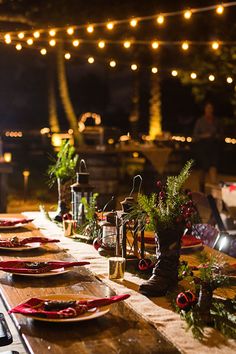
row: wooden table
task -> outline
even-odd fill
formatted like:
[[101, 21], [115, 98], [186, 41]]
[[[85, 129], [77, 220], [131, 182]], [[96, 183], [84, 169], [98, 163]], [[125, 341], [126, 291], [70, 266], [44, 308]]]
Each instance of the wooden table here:
[[[44, 354], [49, 353], [54, 354], [82, 354], [117, 353], [126, 354], [157, 353], [178, 353], [177, 349], [171, 344], [155, 329], [145, 321], [141, 319], [123, 303], [113, 305], [108, 314], [100, 318], [88, 321], [74, 323], [60, 324], [35, 321], [21, 315], [11, 315], [18, 329], [27, 352], [37, 354]], [[13, 276], [3, 272], [0, 273], [1, 295], [5, 304], [8, 309], [33, 296], [38, 297], [53, 294], [77, 294], [101, 297], [113, 295], [113, 292], [93, 275], [84, 267], [80, 267], [64, 275], [47, 278], [30, 278], [19, 276]], [[42, 261], [53, 260], [74, 261], [72, 256], [55, 244], [49, 244], [39, 249], [20, 253], [0, 250], [0, 260], [17, 259], [38, 260]], [[23, 228], [14, 230], [10, 233], [1, 231], [1, 238], [10, 237], [16, 234], [19, 238], [41, 235], [40, 231], [34, 228], [33, 223]]]

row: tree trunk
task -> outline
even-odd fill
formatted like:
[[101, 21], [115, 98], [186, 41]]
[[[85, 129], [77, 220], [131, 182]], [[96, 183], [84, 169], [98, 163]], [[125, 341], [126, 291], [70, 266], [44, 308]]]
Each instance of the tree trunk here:
[[151, 86], [150, 90], [151, 90], [150, 94], [149, 109], [150, 116], [149, 133], [151, 139], [155, 139], [156, 136], [162, 134], [162, 126], [161, 121], [162, 123], [161, 110], [161, 97], [160, 84], [160, 80], [158, 76], [153, 74], [151, 74]]
[[55, 91], [55, 78], [54, 61], [55, 57], [54, 56], [49, 58], [50, 62], [49, 63], [48, 85], [49, 92], [48, 93], [48, 100], [49, 118], [49, 122], [50, 128], [53, 133], [58, 133], [60, 130], [59, 122], [57, 114], [56, 96]]
[[70, 98], [67, 80], [65, 64], [63, 49], [63, 45], [60, 43], [58, 44], [57, 59], [58, 79], [59, 85], [59, 89], [60, 95], [66, 116], [67, 119], [69, 123], [70, 127], [73, 131], [75, 141], [75, 145], [81, 144], [81, 134], [79, 134], [78, 125], [78, 121], [74, 111], [72, 103]]
[[139, 88], [139, 81], [138, 74], [135, 74], [133, 86], [132, 105], [130, 116], [129, 115], [130, 131], [131, 137], [135, 139], [136, 138], [138, 137], [138, 124], [140, 116], [139, 113], [139, 105], [140, 101]]

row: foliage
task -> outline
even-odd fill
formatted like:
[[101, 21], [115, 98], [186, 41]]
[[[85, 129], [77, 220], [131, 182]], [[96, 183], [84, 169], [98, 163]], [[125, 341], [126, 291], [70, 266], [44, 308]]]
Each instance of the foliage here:
[[81, 233], [86, 235], [87, 236], [92, 240], [100, 236], [100, 234], [101, 230], [99, 225], [98, 224], [98, 218], [96, 213], [97, 205], [97, 201], [98, 193], [94, 193], [91, 198], [89, 204], [86, 198], [82, 198], [81, 201], [84, 206], [85, 210], [85, 215], [86, 221], [84, 225], [82, 225], [82, 227], [80, 231]]
[[57, 154], [57, 158], [52, 159], [53, 163], [49, 167], [47, 173], [48, 171], [49, 181], [49, 186], [53, 186], [56, 182], [59, 177], [63, 183], [64, 182], [69, 179], [74, 177], [76, 168], [78, 161], [78, 156], [75, 151], [75, 147], [71, 146], [69, 141], [64, 140], [58, 153]]

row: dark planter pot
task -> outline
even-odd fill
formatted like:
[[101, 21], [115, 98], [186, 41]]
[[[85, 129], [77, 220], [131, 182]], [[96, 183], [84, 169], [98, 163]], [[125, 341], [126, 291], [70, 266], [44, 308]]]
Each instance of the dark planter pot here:
[[57, 180], [58, 192], [58, 204], [57, 213], [55, 217], [55, 220], [59, 222], [62, 222], [63, 215], [69, 211], [70, 210], [71, 198], [71, 194], [70, 187], [72, 183], [72, 181], [70, 180], [64, 181], [62, 182], [59, 177]]

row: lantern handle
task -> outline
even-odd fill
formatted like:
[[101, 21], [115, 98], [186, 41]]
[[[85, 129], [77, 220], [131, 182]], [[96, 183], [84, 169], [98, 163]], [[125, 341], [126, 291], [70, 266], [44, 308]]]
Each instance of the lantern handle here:
[[88, 172], [85, 160], [83, 159], [80, 160], [79, 169], [79, 173], [83, 173], [83, 172], [87, 173]]
[[141, 175], [136, 175], [135, 177], [134, 175], [133, 181], [133, 185], [131, 191], [129, 195], [130, 196], [132, 195], [135, 189], [135, 183], [137, 178], [138, 178], [140, 179], [138, 189], [138, 193], [139, 195], [142, 183], [143, 180]]
[[102, 210], [102, 214], [103, 212], [104, 214], [105, 210], [110, 203], [114, 200], [114, 196], [112, 196], [110, 200], [106, 203]]

